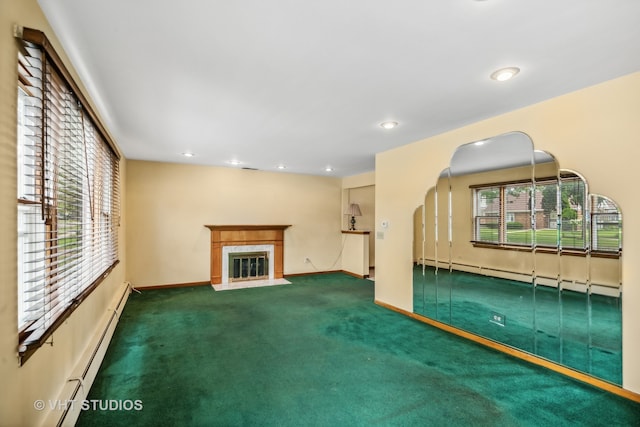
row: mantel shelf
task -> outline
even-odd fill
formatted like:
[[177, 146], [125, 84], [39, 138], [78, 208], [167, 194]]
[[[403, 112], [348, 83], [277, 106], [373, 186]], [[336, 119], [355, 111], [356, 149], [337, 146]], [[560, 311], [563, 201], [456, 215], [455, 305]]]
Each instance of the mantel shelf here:
[[213, 231], [215, 230], [224, 231], [251, 230], [284, 230], [292, 225], [204, 225], [208, 228]]

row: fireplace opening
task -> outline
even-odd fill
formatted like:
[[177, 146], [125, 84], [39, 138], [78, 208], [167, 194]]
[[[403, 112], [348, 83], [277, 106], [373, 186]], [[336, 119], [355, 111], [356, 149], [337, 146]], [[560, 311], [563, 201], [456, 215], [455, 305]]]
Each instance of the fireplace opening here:
[[229, 254], [229, 282], [255, 280], [264, 280], [269, 279], [269, 261], [268, 252], [237, 252]]

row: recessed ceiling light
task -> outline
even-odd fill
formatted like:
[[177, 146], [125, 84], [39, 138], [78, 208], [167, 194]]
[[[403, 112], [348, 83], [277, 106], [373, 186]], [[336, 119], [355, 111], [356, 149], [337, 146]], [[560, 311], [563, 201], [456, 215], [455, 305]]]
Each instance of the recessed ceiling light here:
[[395, 128], [398, 124], [398, 122], [392, 121], [387, 121], [380, 123], [381, 124], [379, 125], [385, 129], [391, 129]]
[[190, 152], [183, 152], [182, 155], [186, 157], [194, 157], [195, 155], [194, 153]]
[[286, 168], [286, 166], [281, 164], [282, 165], [278, 165], [277, 168], [281, 170], [287, 169]]
[[235, 166], [240, 165], [243, 163], [237, 160], [231, 160], [226, 162], [227, 163]]
[[495, 71], [490, 75], [491, 79], [498, 81], [505, 81], [510, 79], [519, 73], [520, 69], [517, 67], [506, 67], [508, 68], [503, 68]]
[[333, 170], [334, 169], [330, 166], [326, 166], [328, 167], [325, 167], [325, 171], [328, 172], [332, 172]]

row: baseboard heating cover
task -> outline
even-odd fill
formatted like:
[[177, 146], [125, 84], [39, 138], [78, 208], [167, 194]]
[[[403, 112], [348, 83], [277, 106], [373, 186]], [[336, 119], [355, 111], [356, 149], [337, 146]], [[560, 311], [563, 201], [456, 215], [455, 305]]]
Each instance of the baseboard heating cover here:
[[58, 402], [73, 402], [73, 404], [51, 410], [47, 417], [45, 425], [68, 426], [74, 426], [82, 409], [81, 402], [85, 400], [101, 364], [129, 295], [134, 290], [128, 282], [124, 281], [102, 319], [96, 334], [90, 342], [61, 392], [58, 398]]

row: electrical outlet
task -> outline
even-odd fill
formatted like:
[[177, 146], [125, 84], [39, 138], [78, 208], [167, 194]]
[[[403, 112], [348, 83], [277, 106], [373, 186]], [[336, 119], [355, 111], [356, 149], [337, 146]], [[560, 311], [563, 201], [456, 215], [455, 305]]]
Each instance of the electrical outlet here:
[[305, 257], [304, 262], [305, 263], [310, 263], [311, 261], [309, 257]]
[[490, 316], [489, 319], [490, 322], [504, 327], [506, 324], [506, 316], [503, 314], [493, 311], [492, 311]]

